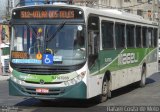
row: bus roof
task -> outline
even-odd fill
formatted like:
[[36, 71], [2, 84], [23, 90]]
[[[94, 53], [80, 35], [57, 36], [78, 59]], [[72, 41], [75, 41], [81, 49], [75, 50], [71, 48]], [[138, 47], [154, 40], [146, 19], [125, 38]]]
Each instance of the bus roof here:
[[98, 15], [103, 17], [107, 17], [111, 18], [116, 19], [127, 21], [135, 22], [145, 24], [154, 25], [158, 26], [158, 22], [152, 21], [147, 20], [145, 19], [141, 16], [136, 15], [134, 14], [128, 13], [124, 11], [121, 11], [117, 9], [97, 8], [92, 8], [84, 6], [73, 5], [62, 3], [55, 3], [53, 4], [47, 4], [37, 5], [23, 6], [14, 8], [13, 10], [19, 8], [35, 7], [46, 7], [50, 6], [51, 8], [51, 6], [55, 7], [53, 6], [68, 7], [79, 8], [83, 10], [86, 18], [89, 16], [87, 15], [93, 14]]

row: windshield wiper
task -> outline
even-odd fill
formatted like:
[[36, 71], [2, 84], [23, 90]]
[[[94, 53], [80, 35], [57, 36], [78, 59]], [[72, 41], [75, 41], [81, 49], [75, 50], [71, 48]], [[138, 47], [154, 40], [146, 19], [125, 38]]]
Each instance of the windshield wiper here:
[[45, 39], [47, 41], [49, 41], [54, 38], [57, 34], [64, 26], [66, 22], [65, 20], [64, 22], [60, 23], [56, 31], [48, 38], [48, 32], [47, 30], [47, 35]]
[[31, 32], [32, 31], [35, 38], [37, 37], [37, 35], [34, 29], [27, 23], [24, 24], [27, 26], [30, 30], [31, 28]]

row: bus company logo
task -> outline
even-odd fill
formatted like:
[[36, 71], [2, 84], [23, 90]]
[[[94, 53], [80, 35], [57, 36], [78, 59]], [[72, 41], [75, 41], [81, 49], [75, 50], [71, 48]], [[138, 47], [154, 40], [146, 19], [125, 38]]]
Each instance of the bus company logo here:
[[138, 55], [137, 57], [135, 53], [122, 53], [124, 54], [119, 54], [118, 57], [118, 65], [122, 65], [131, 64], [138, 62]]
[[37, 77], [33, 76], [31, 76], [30, 74], [26, 76], [20, 75], [22, 76], [19, 76], [20, 79], [25, 80], [37, 80]]
[[44, 84], [45, 82], [45, 81], [41, 79], [40, 82], [40, 84]]

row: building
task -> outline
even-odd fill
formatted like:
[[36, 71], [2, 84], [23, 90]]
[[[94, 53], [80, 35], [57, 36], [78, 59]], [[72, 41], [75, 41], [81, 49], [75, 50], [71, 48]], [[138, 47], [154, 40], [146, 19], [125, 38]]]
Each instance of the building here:
[[157, 20], [158, 18], [158, 5], [157, 5], [159, 0], [74, 0], [75, 4], [85, 5], [88, 6], [92, 6], [102, 8], [112, 8], [117, 9], [131, 13], [139, 15], [143, 17], [148, 20]]
[[[42, 1], [46, 2], [47, 1], [51, 2], [60, 1], [73, 1], [73, 3], [79, 5], [83, 5], [91, 7], [111, 8], [116, 8], [123, 11], [123, 10], [125, 11], [139, 15], [145, 18], [145, 19], [152, 20], [156, 20], [155, 18], [159, 19], [158, 18], [158, 8], [157, 4], [159, 0], [36, 0], [38, 5]], [[1, 0], [0, 4], [1, 8], [0, 13], [0, 18], [5, 18], [9, 16], [12, 8], [16, 6], [19, 2], [21, 2], [21, 6], [34, 4], [36, 3], [35, 0]]]
[[1, 20], [5, 18], [7, 13], [7, 11], [8, 1], [6, 0], [1, 0], [0, 5], [1, 9], [0, 10], [0, 18]]
[[99, 0], [99, 4], [102, 4], [107, 7], [113, 8], [117, 8], [117, 9], [126, 11], [130, 13], [136, 14], [141, 16], [148, 20], [154, 20], [158, 19], [158, 5], [157, 5], [159, 0]]
[[0, 75], [8, 73], [9, 63], [9, 50], [10, 52], [9, 47], [9, 25], [3, 23], [10, 18], [10, 13], [12, 8], [13, 0], [1, 0], [0, 5], [1, 9], [0, 10]]

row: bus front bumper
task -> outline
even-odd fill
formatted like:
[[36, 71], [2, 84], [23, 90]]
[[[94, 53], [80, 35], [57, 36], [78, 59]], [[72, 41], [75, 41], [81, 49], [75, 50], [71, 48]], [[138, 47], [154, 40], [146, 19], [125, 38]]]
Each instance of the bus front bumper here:
[[16, 83], [10, 79], [9, 80], [9, 94], [15, 96], [23, 96], [32, 97], [40, 99], [51, 99], [60, 98], [77, 99], [86, 99], [87, 97], [87, 89], [86, 84], [82, 81], [74, 85], [65, 87], [55, 88], [56, 87], [52, 88], [49, 88], [49, 93], [41, 93], [41, 94], [36, 92], [36, 88], [34, 87], [34, 83], [32, 87], [28, 86], [23, 86]]

